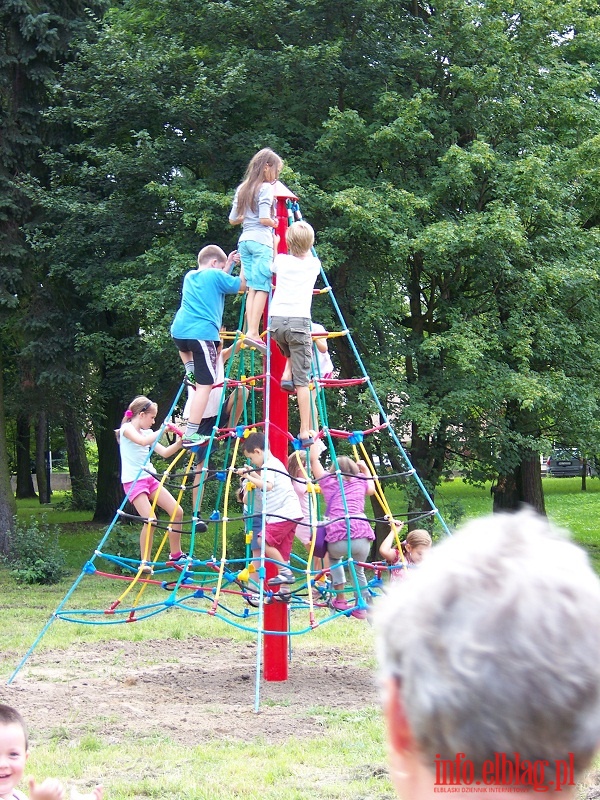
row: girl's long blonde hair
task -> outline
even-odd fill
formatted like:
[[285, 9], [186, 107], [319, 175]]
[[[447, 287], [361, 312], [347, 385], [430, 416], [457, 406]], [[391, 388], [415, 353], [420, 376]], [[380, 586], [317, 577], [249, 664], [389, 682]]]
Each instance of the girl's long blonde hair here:
[[[360, 471], [356, 462], [351, 457], [343, 455], [337, 456], [337, 464], [342, 474], [342, 479], [345, 481], [350, 480], [355, 476], [359, 475]], [[335, 473], [336, 471], [336, 465], [332, 464], [329, 469], [330, 472]]]
[[406, 545], [410, 548], [421, 546], [432, 547], [432, 538], [428, 531], [424, 529], [414, 529], [407, 534], [406, 539], [401, 542], [401, 544], [404, 556], [407, 560], [410, 560], [410, 552]]
[[[294, 479], [304, 479], [304, 475], [306, 471], [306, 452], [302, 450], [296, 450], [289, 455], [287, 467], [289, 475]], [[304, 473], [302, 469], [302, 468], [304, 468]]]
[[248, 165], [243, 181], [238, 188], [237, 193], [237, 209], [240, 216], [244, 215], [249, 208], [256, 213], [258, 210], [258, 195], [260, 187], [265, 180], [265, 167], [281, 168], [283, 164], [282, 160], [274, 151], [269, 148], [264, 148], [254, 155]]
[[120, 427], [114, 431], [118, 442], [120, 439], [120, 428], [126, 423], [131, 421], [135, 416], [148, 410], [153, 406], [158, 410], [158, 406], [146, 396], [138, 396], [133, 399], [124, 413], [123, 416]]

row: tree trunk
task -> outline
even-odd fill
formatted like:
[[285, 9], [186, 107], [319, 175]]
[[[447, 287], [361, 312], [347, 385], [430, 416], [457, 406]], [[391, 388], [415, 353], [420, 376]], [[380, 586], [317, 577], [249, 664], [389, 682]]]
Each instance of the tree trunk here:
[[[434, 492], [443, 472], [445, 449], [444, 424], [442, 419], [438, 429], [438, 436], [433, 440], [428, 437], [421, 436], [417, 426], [414, 422], [411, 427], [411, 437], [410, 460], [422, 482], [426, 484], [431, 501], [434, 502]], [[426, 528], [431, 531], [433, 524], [432, 507], [416, 482], [410, 481], [405, 485], [408, 498], [409, 521], [408, 526], [409, 531], [418, 528]]]
[[15, 498], [11, 486], [7, 444], [4, 405], [2, 364], [0, 359], [0, 553], [7, 554], [9, 550], [11, 535], [14, 528], [14, 522], [17, 510]]
[[72, 508], [79, 510], [94, 510], [96, 501], [96, 493], [93, 478], [90, 472], [86, 455], [84, 439], [76, 412], [71, 408], [67, 407], [63, 413], [64, 425], [64, 432], [67, 451], [68, 464], [72, 491]]
[[35, 498], [36, 494], [33, 483], [31, 472], [31, 431], [30, 418], [28, 414], [22, 412], [18, 414], [16, 422], [16, 497], [20, 499], [27, 498]]
[[523, 504], [529, 505], [539, 513], [545, 516], [545, 504], [542, 484], [539, 454], [533, 453], [528, 457], [524, 458], [514, 471], [509, 475], [499, 476], [496, 486], [492, 488], [494, 513], [501, 512], [513, 512], [519, 510]]
[[381, 560], [379, 554], [379, 548], [381, 544], [390, 532], [390, 527], [389, 523], [383, 520], [385, 512], [377, 496], [371, 494], [370, 499], [373, 511], [374, 518], [378, 520], [375, 525], [375, 539], [371, 548], [370, 555], [370, 560], [373, 561]]
[[106, 422], [101, 426], [94, 426], [99, 455], [97, 485], [96, 504], [93, 521], [101, 523], [110, 523], [122, 501], [124, 496], [120, 480], [120, 457], [114, 430], [122, 419], [123, 403], [122, 398], [110, 397], [105, 403], [103, 418]]
[[51, 487], [48, 482], [47, 476], [46, 465], [47, 425], [48, 426], [46, 411], [42, 410], [39, 413], [36, 429], [36, 458], [35, 458], [39, 500], [40, 504], [49, 504], [51, 501]]
[[[446, 455], [446, 421], [440, 417], [434, 435], [422, 435], [417, 422], [413, 421], [411, 427], [410, 461], [428, 490], [432, 503], [434, 498], [434, 491], [441, 477]], [[411, 345], [417, 353], [426, 336], [431, 333], [431, 320], [424, 317], [422, 305], [421, 277], [423, 269], [423, 255], [415, 252], [409, 259], [410, 277], [408, 281], [408, 291], [410, 315], [409, 320], [404, 322], [411, 330]], [[409, 387], [413, 384], [417, 384], [424, 388], [426, 398], [428, 393], [436, 403], [437, 384], [443, 369], [443, 353], [435, 360], [424, 357], [415, 359], [410, 353], [406, 357], [406, 374]], [[408, 481], [406, 485], [409, 515], [408, 529], [425, 528], [431, 530], [433, 526], [432, 507], [415, 481]]]

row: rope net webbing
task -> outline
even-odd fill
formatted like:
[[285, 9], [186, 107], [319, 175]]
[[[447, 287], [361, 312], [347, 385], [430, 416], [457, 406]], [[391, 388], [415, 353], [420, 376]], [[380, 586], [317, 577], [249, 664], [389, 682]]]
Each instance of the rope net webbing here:
[[[311, 425], [322, 440], [341, 493], [344, 514], [334, 520], [325, 519], [325, 506], [318, 482], [311, 473], [310, 458], [299, 469], [299, 479], [305, 482], [309, 511], [301, 526], [311, 530], [307, 548], [295, 547], [290, 565], [296, 580], [287, 594], [268, 586], [264, 580], [267, 558], [262, 547], [259, 559], [251, 553], [253, 498], [245, 510], [236, 505], [234, 472], [240, 465], [243, 439], [253, 430], [263, 430], [267, 436], [277, 430], [272, 421], [262, 418], [262, 406], [270, 407], [270, 362], [271, 334], [266, 332], [267, 358], [263, 358], [246, 338], [243, 329], [244, 305], [242, 301], [237, 331], [223, 332], [223, 340], [231, 342], [232, 354], [226, 364], [217, 418], [200, 463], [188, 451], [181, 451], [164, 471], [159, 482], [172, 493], [185, 511], [180, 526], [187, 556], [173, 563], [164, 550], [176, 519], [160, 520], [154, 501], [149, 515], [144, 518], [126, 509], [126, 497], [90, 560], [14, 673], [12, 680], [54, 619], [96, 625], [117, 624], [145, 619], [175, 607], [197, 613], [208, 614], [256, 635], [281, 633], [263, 629], [262, 603], [287, 602], [290, 610], [290, 629], [285, 635], [297, 636], [363, 607], [383, 588], [386, 572], [407, 568], [399, 541], [399, 520], [437, 522], [444, 534], [449, 531], [415, 470], [379, 400], [326, 277], [321, 270], [322, 287], [314, 289], [315, 304], [328, 297], [333, 312], [327, 315], [314, 309], [312, 314], [338, 320], [325, 331], [313, 334], [313, 377], [311, 383]], [[333, 607], [334, 593], [328, 564], [315, 556], [318, 532], [341, 520], [346, 528], [347, 557], [338, 564], [350, 576], [343, 593], [354, 598], [354, 604], [342, 611]], [[354, 560], [351, 553], [352, 521], [358, 517], [393, 531], [401, 561], [394, 568], [378, 560], [368, 563]], [[350, 513], [344, 490], [346, 474], [339, 468], [338, 455], [343, 452], [365, 462], [382, 515], [360, 516]], [[333, 343], [342, 336], [358, 367], [358, 376], [321, 375], [316, 341], [323, 340]], [[104, 608], [77, 608], [73, 598], [80, 581], [91, 576], [103, 579], [107, 586], [126, 586]], [[346, 405], [351, 395], [366, 419], [378, 418], [379, 423], [358, 431], [332, 427], [328, 417], [348, 416]], [[122, 545], [124, 522], [140, 524], [147, 548], [140, 559], [138, 542], [130, 552]], [[422, 511], [407, 511], [407, 495], [398, 490], [384, 492], [384, 483], [406, 486], [422, 497]], [[226, 425], [218, 426], [231, 392], [243, 394], [240, 410], [235, 399]], [[386, 470], [381, 453], [397, 451], [396, 471]], [[167, 417], [173, 417], [187, 388], [184, 379]], [[301, 453], [301, 443], [288, 431], [278, 431], [289, 441], [293, 453]], [[150, 551], [150, 534], [162, 532], [156, 548]], [[364, 569], [369, 579], [361, 585], [357, 571]], [[262, 530], [265, 523], [263, 491]]]
[[[76, 622], [78, 612], [86, 623], [97, 615], [96, 624], [144, 619], [164, 609], [179, 606], [216, 616], [244, 629], [255, 631], [262, 570], [250, 550], [255, 491], [244, 511], [235, 506], [235, 470], [239, 465], [241, 444], [250, 431], [264, 428], [264, 421], [256, 418], [254, 393], [264, 388], [259, 384], [265, 377], [255, 352], [245, 348], [227, 364], [218, 419], [227, 401], [227, 387], [248, 386], [248, 396], [237, 421], [229, 419], [225, 427], [214, 427], [200, 467], [186, 451], [181, 451], [162, 474], [161, 483], [172, 491], [178, 490], [177, 501], [187, 507], [190, 488], [196, 483], [191, 513], [185, 514], [181, 525], [184, 536], [190, 535], [189, 555], [184, 564], [175, 564], [161, 557], [173, 519], [165, 523], [156, 518], [156, 503], [148, 520], [121, 510], [119, 517], [165, 532], [153, 556], [148, 553], [139, 561], [110, 552], [106, 547], [94, 554], [115, 568], [113, 573], [90, 564], [89, 572], [100, 577], [125, 581], [129, 584], [108, 609], [96, 612], [91, 609], [63, 611], [58, 616]], [[397, 520], [403, 517], [415, 521], [431, 516], [436, 510], [412, 517], [405, 511], [392, 512], [383, 488], [384, 480], [412, 476], [412, 468], [402, 473], [378, 474], [364, 442], [364, 437], [388, 433], [388, 423], [359, 431], [349, 431], [328, 427], [327, 387], [322, 384], [315, 347], [312, 416], [315, 429], [322, 420], [319, 437], [326, 442], [327, 453], [339, 486], [344, 507], [344, 516], [327, 521], [318, 479], [314, 478], [297, 440], [286, 430], [286, 435], [300, 464], [296, 482], [303, 481], [308, 497], [308, 517], [298, 526], [310, 529], [310, 539], [306, 553], [296, 552], [292, 558], [291, 567], [297, 579], [289, 595], [283, 598], [280, 592], [263, 587], [263, 602], [274, 602], [284, 599], [295, 612], [305, 609], [308, 614], [307, 625], [290, 632], [298, 633], [368, 604], [371, 597], [382, 589], [384, 575], [390, 568], [380, 561], [364, 564], [353, 559], [351, 552], [352, 520], [363, 519], [375, 524], [382, 523], [393, 529], [400, 554]], [[354, 596], [355, 605], [341, 612], [330, 606], [334, 598], [329, 569], [315, 555], [318, 530], [341, 520], [347, 530], [347, 556], [339, 565], [350, 575], [344, 594]], [[364, 460], [375, 486], [375, 495], [385, 514], [381, 517], [350, 514], [344, 492], [344, 479], [354, 475], [340, 469], [336, 442], [349, 444], [355, 461]], [[143, 604], [144, 595], [150, 589], [160, 589], [168, 596]], [[370, 573], [367, 585], [360, 585], [356, 569], [357, 565]], [[238, 539], [242, 527], [244, 553], [239, 555], [232, 537]], [[153, 567], [152, 576], [145, 575], [139, 570], [145, 561]], [[125, 601], [135, 588], [135, 597], [127, 607]], [[181, 471], [180, 464], [187, 457], [187, 466]], [[235, 344], [236, 334], [227, 335]], [[208, 554], [206, 545], [212, 539]], [[402, 566], [408, 567], [401, 555]]]

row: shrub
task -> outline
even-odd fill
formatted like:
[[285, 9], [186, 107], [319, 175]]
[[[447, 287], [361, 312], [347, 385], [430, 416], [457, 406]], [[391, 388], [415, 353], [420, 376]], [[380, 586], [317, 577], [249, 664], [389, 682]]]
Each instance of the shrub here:
[[54, 584], [58, 582], [66, 575], [65, 564], [65, 552], [59, 547], [58, 540], [59, 530], [57, 526], [50, 526], [46, 517], [42, 516], [39, 520], [33, 517], [23, 520], [15, 520], [15, 528], [9, 539], [9, 553], [4, 557], [11, 569], [11, 574], [19, 583], [32, 584]]
[[[106, 551], [114, 553], [117, 556], [129, 559], [140, 559], [140, 526], [136, 522], [134, 530], [133, 525], [125, 524], [119, 524], [115, 525], [113, 533], [109, 541], [110, 545]], [[130, 574], [129, 570], [113, 563], [111, 569], [117, 574]]]
[[466, 514], [464, 504], [457, 498], [443, 501], [443, 507], [442, 511], [444, 519], [451, 530], [455, 530], [461, 523]]

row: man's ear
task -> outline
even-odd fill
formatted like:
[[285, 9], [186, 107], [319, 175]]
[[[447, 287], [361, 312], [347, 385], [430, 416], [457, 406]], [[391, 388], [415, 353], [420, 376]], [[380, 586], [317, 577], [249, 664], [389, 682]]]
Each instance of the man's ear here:
[[389, 740], [393, 750], [399, 753], [403, 753], [414, 750], [414, 744], [412, 735], [400, 691], [400, 685], [398, 680], [393, 678], [388, 678], [386, 682], [385, 691], [384, 712], [386, 720]]

